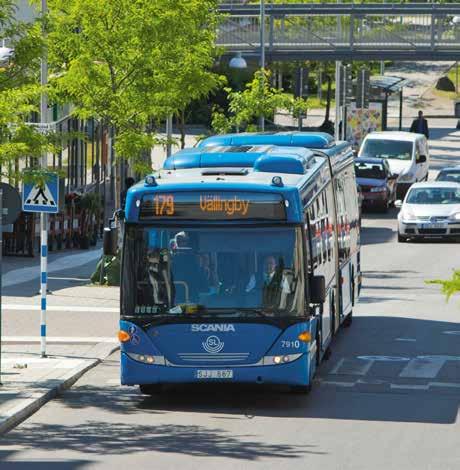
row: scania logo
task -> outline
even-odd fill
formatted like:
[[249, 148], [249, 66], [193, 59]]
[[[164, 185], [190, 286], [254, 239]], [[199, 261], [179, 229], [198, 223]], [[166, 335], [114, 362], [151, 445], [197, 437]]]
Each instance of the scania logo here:
[[220, 352], [224, 347], [224, 342], [221, 341], [217, 336], [213, 335], [207, 338], [205, 342], [202, 343], [203, 347], [205, 351], [211, 354], [216, 354]]
[[191, 331], [194, 332], [235, 332], [235, 330], [234, 325], [230, 324], [192, 324], [191, 327]]

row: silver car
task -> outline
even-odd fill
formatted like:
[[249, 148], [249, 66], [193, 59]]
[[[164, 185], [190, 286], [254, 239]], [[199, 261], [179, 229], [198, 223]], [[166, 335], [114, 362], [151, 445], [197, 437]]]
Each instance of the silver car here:
[[404, 242], [409, 239], [430, 238], [452, 238], [460, 242], [460, 184], [451, 182], [439, 182], [426, 182], [413, 184], [409, 190], [403, 202], [397, 200], [395, 205], [401, 209], [398, 215], [398, 242]]

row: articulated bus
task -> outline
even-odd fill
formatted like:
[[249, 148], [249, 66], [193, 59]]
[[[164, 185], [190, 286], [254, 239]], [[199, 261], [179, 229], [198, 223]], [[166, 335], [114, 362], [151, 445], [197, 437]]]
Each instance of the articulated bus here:
[[[341, 324], [350, 324], [353, 306], [359, 294], [359, 239], [358, 206], [351, 149], [339, 146], [336, 153], [317, 155], [307, 148], [269, 145], [247, 145], [186, 149], [167, 159], [163, 168], [129, 190], [124, 211], [121, 286], [121, 314], [119, 338], [121, 343], [121, 384], [139, 385], [142, 393], [157, 394], [164, 384], [207, 382], [227, 382], [289, 385], [293, 391], [309, 392], [320, 359], [328, 355], [332, 337]], [[105, 229], [104, 250], [108, 255], [114, 251], [115, 230]]]

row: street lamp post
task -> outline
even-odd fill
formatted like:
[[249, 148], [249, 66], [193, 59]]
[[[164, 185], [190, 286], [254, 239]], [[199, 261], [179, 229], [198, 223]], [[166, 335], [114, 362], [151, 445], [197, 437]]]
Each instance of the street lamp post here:
[[[260, 65], [262, 72], [261, 80], [262, 94], [262, 101], [264, 97], [265, 79], [265, 0], [260, 0]], [[259, 126], [261, 131], [264, 131], [265, 125], [265, 121], [263, 113], [260, 117], [260, 121]]]

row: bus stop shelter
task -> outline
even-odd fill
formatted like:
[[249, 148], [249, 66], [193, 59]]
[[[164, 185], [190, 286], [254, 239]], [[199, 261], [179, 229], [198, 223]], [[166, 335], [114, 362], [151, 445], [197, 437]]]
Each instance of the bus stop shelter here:
[[388, 76], [385, 75], [381, 76], [374, 76], [370, 77], [370, 96], [369, 100], [372, 102], [378, 102], [382, 104], [382, 130], [387, 130], [388, 112], [388, 103], [389, 97], [398, 94], [399, 96], [399, 123], [398, 128], [402, 131], [403, 107], [403, 91], [404, 87], [411, 83], [410, 81], [404, 78], [396, 76]]

